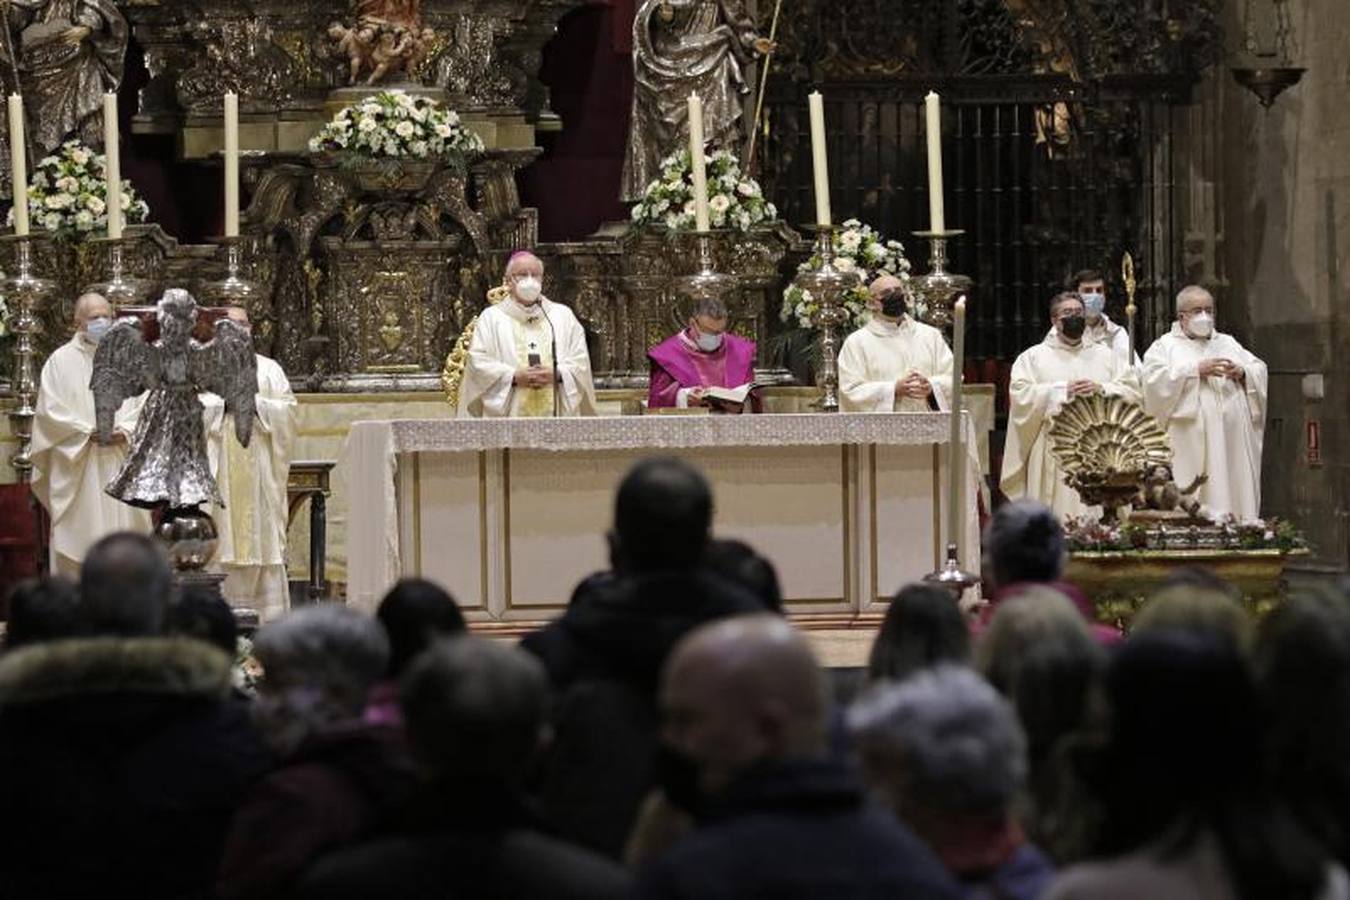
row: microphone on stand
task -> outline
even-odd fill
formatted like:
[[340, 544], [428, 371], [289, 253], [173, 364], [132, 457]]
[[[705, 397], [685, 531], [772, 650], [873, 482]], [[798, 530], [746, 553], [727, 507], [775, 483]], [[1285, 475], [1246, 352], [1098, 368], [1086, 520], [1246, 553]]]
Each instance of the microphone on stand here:
[[538, 300], [538, 308], [548, 324], [550, 331], [553, 404], [553, 417], [559, 417], [559, 393], [558, 388], [560, 382], [557, 355], [556, 332], [552, 324], [551, 320], [543, 306], [544, 301], [542, 297]]

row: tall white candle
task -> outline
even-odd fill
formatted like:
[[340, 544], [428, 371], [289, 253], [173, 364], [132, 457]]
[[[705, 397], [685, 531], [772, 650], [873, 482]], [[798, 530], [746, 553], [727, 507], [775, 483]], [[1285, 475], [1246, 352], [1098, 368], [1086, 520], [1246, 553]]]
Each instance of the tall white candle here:
[[121, 203], [122, 196], [120, 166], [119, 133], [117, 111], [117, 95], [113, 93], [105, 93], [103, 106], [106, 171], [107, 233], [108, 238], [118, 239], [122, 237], [123, 227], [123, 213]]
[[950, 453], [949, 476], [949, 495], [948, 542], [957, 548], [957, 559], [960, 559], [961, 522], [963, 518], [961, 487], [966, 470], [962, 427], [962, 391], [964, 356], [964, 340], [966, 299], [963, 294], [953, 306], [953, 374], [950, 405], [950, 424], [949, 445]]
[[238, 95], [232, 91], [224, 95], [224, 194], [225, 215], [224, 232], [226, 237], [237, 237], [239, 233], [239, 144]]
[[8, 109], [11, 162], [14, 227], [16, 235], [29, 235], [29, 217], [27, 188], [26, 149], [24, 125], [24, 110], [22, 97], [16, 93], [8, 96]]
[[819, 226], [829, 226], [831, 222], [827, 152], [822, 95], [816, 91], [808, 95], [808, 103], [812, 151], [814, 188], [816, 207], [816, 221]]
[[704, 127], [702, 102], [698, 95], [691, 93], [688, 99], [689, 142], [695, 206], [696, 230], [702, 232], [710, 230], [710, 220], [706, 174], [706, 162], [704, 154]]
[[941, 143], [941, 126], [939, 97], [937, 93], [930, 91], [925, 98], [930, 211], [930, 229], [935, 232], [945, 232], [945, 224]]

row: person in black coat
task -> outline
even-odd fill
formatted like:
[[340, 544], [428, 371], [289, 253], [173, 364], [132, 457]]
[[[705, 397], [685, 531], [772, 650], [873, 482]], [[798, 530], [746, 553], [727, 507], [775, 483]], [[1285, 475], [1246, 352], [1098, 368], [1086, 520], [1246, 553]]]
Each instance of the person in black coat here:
[[932, 852], [888, 811], [867, 801], [855, 771], [827, 749], [829, 707], [825, 677], [802, 636], [780, 618], [761, 614], [702, 626], [679, 645], [667, 666], [662, 683], [663, 743], [662, 790], [670, 802], [694, 814], [696, 829], [644, 867], [634, 896], [641, 898], [717, 900], [721, 898], [773, 898], [777, 899], [859, 897], [955, 898], [956, 886]]
[[662, 666], [673, 646], [694, 627], [718, 618], [764, 610], [763, 602], [752, 592], [709, 571], [702, 563], [709, 541], [713, 504], [710, 486], [694, 467], [677, 459], [655, 458], [640, 462], [626, 475], [616, 495], [614, 527], [608, 536], [613, 571], [594, 575], [578, 585], [562, 617], [525, 639], [522, 646], [542, 661], [554, 690], [553, 744], [541, 764], [535, 789], [543, 816], [561, 834], [616, 859], [620, 857], [644, 795], [652, 785], [657, 737], [656, 690]]
[[626, 896], [631, 878], [614, 862], [543, 834], [523, 796], [523, 775], [544, 739], [547, 684], [541, 665], [526, 653], [472, 637], [443, 638], [419, 658], [401, 681], [400, 697], [411, 747], [426, 777], [407, 819], [392, 834], [328, 856], [313, 867], [301, 882], [297, 896], [319, 900], [339, 900], [376, 897], [397, 900], [442, 896], [475, 900], [479, 898], [519, 898], [525, 900], [602, 900]]
[[228, 824], [245, 790], [270, 765], [270, 755], [250, 723], [245, 705], [231, 701], [231, 658], [199, 640], [158, 636], [174, 589], [164, 551], [144, 536], [126, 533], [107, 537], [92, 548], [83, 566], [79, 609], [84, 637], [39, 643], [6, 653], [0, 663], [0, 811], [0, 896], [6, 898], [182, 898], [209, 897]]

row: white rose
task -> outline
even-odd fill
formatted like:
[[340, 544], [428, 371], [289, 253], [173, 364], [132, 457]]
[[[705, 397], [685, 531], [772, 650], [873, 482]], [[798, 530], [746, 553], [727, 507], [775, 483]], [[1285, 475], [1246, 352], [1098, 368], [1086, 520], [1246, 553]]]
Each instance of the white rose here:
[[46, 230], [50, 231], [54, 231], [59, 229], [63, 223], [62, 216], [58, 213], [47, 213], [43, 219], [43, 223]]
[[88, 164], [92, 154], [86, 149], [79, 148], [72, 151], [70, 155], [72, 160], [78, 165], [83, 166]]
[[358, 131], [363, 132], [368, 132], [373, 131], [376, 127], [376, 123], [375, 119], [369, 116], [363, 116], [358, 123]]
[[758, 196], [759, 192], [758, 185], [753, 182], [747, 181], [742, 181], [737, 186], [737, 190], [742, 196], [749, 197], [753, 197]]
[[416, 129], [412, 122], [405, 120], [398, 123], [394, 130], [397, 135], [406, 138], [410, 137], [415, 133]]
[[719, 216], [725, 213], [732, 203], [726, 195], [719, 193], [709, 200], [709, 205], [713, 212], [718, 214]]
[[48, 209], [58, 210], [63, 209], [72, 205], [73, 199], [70, 195], [63, 193], [58, 193], [47, 196], [45, 204]]
[[840, 238], [840, 246], [843, 251], [851, 254], [857, 251], [861, 243], [861, 236], [855, 231], [845, 231]]
[[82, 210], [74, 215], [74, 221], [77, 228], [81, 230], [88, 230], [92, 229], [94, 222], [94, 216], [86, 210]]
[[834, 259], [834, 265], [836, 269], [842, 272], [851, 272], [856, 268], [856, 264], [854, 260], [846, 256], [839, 256]]
[[102, 215], [106, 210], [106, 202], [101, 198], [91, 194], [85, 201], [85, 205], [93, 215]]

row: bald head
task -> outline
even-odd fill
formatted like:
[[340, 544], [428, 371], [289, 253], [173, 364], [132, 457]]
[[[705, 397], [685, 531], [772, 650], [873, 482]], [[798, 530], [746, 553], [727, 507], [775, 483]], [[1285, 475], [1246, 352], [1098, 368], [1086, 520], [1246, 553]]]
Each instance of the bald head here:
[[537, 278], [542, 278], [543, 272], [543, 263], [537, 256], [528, 251], [518, 251], [509, 258], [505, 271], [505, 275], [508, 281], [514, 277], [526, 274], [532, 274]]
[[104, 296], [95, 292], [86, 292], [79, 297], [75, 304], [73, 315], [77, 328], [83, 329], [84, 325], [90, 320], [96, 318], [111, 318], [113, 313], [112, 306]]
[[741, 770], [760, 762], [824, 754], [828, 703], [825, 676], [804, 638], [781, 617], [766, 614], [725, 619], [694, 630], [677, 646], [665, 668], [661, 696], [664, 717], [663, 736], [667, 743], [693, 760], [699, 766], [702, 789], [713, 793], [725, 787]]
[[904, 285], [900, 279], [894, 276], [883, 274], [871, 282], [868, 287], [868, 291], [870, 298], [879, 299], [883, 296], [890, 293], [895, 290], [902, 290]]

